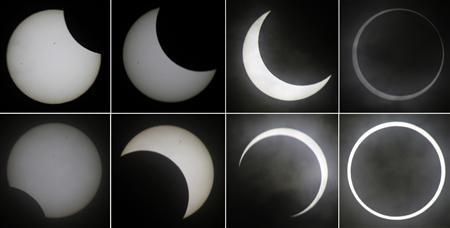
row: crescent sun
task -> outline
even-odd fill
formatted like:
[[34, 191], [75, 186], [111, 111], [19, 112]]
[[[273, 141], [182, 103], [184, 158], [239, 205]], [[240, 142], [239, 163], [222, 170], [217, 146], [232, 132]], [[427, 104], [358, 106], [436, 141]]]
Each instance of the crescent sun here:
[[247, 146], [241, 156], [239, 162], [239, 166], [240, 166], [244, 157], [250, 148], [257, 143], [262, 140], [270, 137], [277, 136], [286, 136], [291, 137], [307, 145], [311, 149], [318, 161], [321, 173], [321, 177], [320, 186], [318, 191], [315, 197], [312, 201], [306, 208], [290, 217], [296, 217], [301, 215], [305, 213], [311, 209], [315, 206], [322, 196], [325, 190], [327, 183], [328, 175], [328, 171], [327, 162], [322, 150], [318, 144], [308, 135], [300, 131], [294, 129], [286, 128], [275, 128], [264, 132], [255, 137]]
[[313, 95], [323, 88], [331, 77], [331, 75], [319, 82], [308, 85], [295, 85], [284, 82], [271, 73], [269, 69], [265, 65], [260, 53], [259, 46], [259, 35], [263, 22], [270, 12], [270, 11], [265, 13], [254, 22], [248, 31], [243, 44], [243, 53], [242, 51], [244, 67], [248, 76], [252, 82], [260, 91], [273, 98], [285, 101], [294, 101], [307, 98]]
[[168, 158], [178, 166], [185, 178], [188, 189], [188, 204], [183, 218], [186, 218], [195, 213], [206, 201], [212, 189], [214, 177], [214, 171], [212, 159], [206, 147], [199, 138], [190, 132], [180, 127], [164, 125], [149, 128], [141, 132], [132, 139], [126, 146], [120, 156], [124, 156], [131, 153], [139, 151], [145, 151], [157, 153]]
[[148, 97], [163, 102], [180, 102], [191, 98], [197, 95], [208, 86], [216, 72], [216, 69], [205, 71], [193, 71], [180, 66], [174, 62], [165, 53], [160, 44], [157, 33], [157, 21], [159, 12], [159, 8], [149, 11], [140, 17], [132, 26], [128, 32], [125, 39], [123, 49], [123, 61], [126, 72], [131, 82], [137, 89]]

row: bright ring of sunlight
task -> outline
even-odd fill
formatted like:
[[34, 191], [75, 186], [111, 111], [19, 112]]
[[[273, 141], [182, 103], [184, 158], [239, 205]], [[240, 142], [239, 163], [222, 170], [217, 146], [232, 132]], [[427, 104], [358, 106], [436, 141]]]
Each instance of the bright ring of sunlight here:
[[[347, 166], [347, 176], [350, 188], [353, 195], [360, 205], [369, 212], [374, 215], [381, 218], [389, 220], [404, 220], [412, 218], [419, 215], [424, 212], [431, 207], [436, 200], [439, 196], [443, 188], [445, 180], [446, 170], [444, 158], [441, 150], [437, 142], [433, 139], [431, 135], [421, 128], [415, 125], [409, 123], [403, 122], [388, 122], [376, 126], [370, 129], [363, 134], [357, 141], [353, 147], [351, 151]], [[441, 173], [440, 182], [438, 187], [434, 195], [430, 201], [423, 207], [415, 212], [410, 214], [398, 216], [392, 216], [383, 214], [376, 211], [367, 206], [359, 197], [353, 185], [351, 172], [352, 162], [355, 154], [358, 148], [363, 141], [369, 136], [374, 133], [378, 131], [390, 127], [398, 127], [407, 128], [415, 131], [420, 134], [424, 137], [431, 143], [435, 150], [438, 156], [440, 163]]]
[[[433, 84], [435, 83], [442, 71], [444, 63], [444, 46], [442, 38], [438, 30], [434, 25], [428, 18], [421, 14], [415, 11], [407, 9], [401, 8], [394, 8], [381, 11], [370, 18], [362, 25], [358, 31], [353, 43], [352, 50], [352, 61], [355, 72], [358, 78], [364, 86], [366, 88], [372, 93], [377, 96], [387, 100], [396, 101], [400, 101], [412, 99], [421, 95], [430, 89]], [[363, 73], [360, 67], [358, 59], [358, 47], [360, 38], [362, 34], [366, 28], [372, 21], [381, 16], [388, 13], [394, 12], [398, 12], [400, 11], [412, 13], [419, 16], [427, 21], [432, 27], [435, 31], [438, 36], [440, 41], [441, 47], [442, 56], [439, 68], [432, 81], [426, 86], [422, 89], [416, 92], [410, 94], [402, 95], [394, 95], [386, 93], [376, 88], [368, 82]]]
[[313, 152], [319, 163], [321, 174], [321, 180], [320, 184], [319, 189], [315, 197], [312, 201], [306, 208], [290, 217], [296, 217], [301, 215], [305, 213], [311, 209], [315, 206], [322, 196], [325, 190], [327, 182], [328, 176], [328, 171], [327, 162], [322, 150], [319, 146], [311, 137], [300, 131], [294, 129], [284, 128], [275, 128], [264, 132], [255, 137], [247, 146], [241, 156], [239, 163], [239, 167], [243, 159], [248, 150], [255, 144], [264, 139], [275, 136], [286, 136], [291, 137], [307, 145]]

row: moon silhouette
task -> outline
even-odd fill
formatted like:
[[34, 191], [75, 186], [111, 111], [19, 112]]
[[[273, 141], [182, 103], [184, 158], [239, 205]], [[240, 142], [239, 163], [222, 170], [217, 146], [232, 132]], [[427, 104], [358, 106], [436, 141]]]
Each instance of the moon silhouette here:
[[68, 102], [77, 98], [87, 91], [94, 82], [100, 69], [101, 55], [93, 52], [80, 45], [71, 35], [65, 22], [63, 10], [45, 10], [36, 13], [28, 17], [18, 25], [11, 36], [8, 44], [6, 57], [7, 63], [7, 67], [13, 81], [19, 89], [19, 90], [32, 99], [43, 103], [52, 104], [58, 104]]
[[[445, 162], [441, 149], [437, 143], [430, 134], [421, 128], [415, 125], [409, 123], [403, 122], [387, 122], [373, 127], [364, 133], [357, 141], [353, 147], [351, 151], [347, 165], [347, 177], [351, 191], [353, 195], [359, 204], [366, 210], [370, 213], [378, 217], [389, 220], [404, 220], [412, 218], [417, 216], [421, 214], [431, 207], [436, 200], [439, 196], [443, 188], [445, 180], [446, 173], [446, 169]], [[440, 162], [441, 173], [439, 185], [435, 193], [432, 198], [425, 206], [414, 212], [406, 215], [396, 216], [386, 215], [378, 212], [374, 210], [365, 204], [359, 197], [354, 187], [352, 179], [352, 162], [358, 148], [364, 140], [372, 134], [383, 129], [391, 127], [398, 127], [410, 129], [420, 134], [424, 137], [431, 143], [437, 154]]]
[[243, 46], [243, 63], [248, 76], [252, 82], [260, 91], [273, 98], [285, 101], [294, 101], [304, 99], [313, 95], [325, 86], [331, 76], [331, 75], [319, 82], [308, 85], [295, 85], [287, 83], [279, 79], [274, 75], [270, 71], [265, 65], [259, 50], [259, 35], [262, 24], [270, 12], [270, 10], [256, 20], [249, 29], [245, 38]]
[[99, 154], [94, 144], [83, 132], [69, 125], [58, 123], [41, 124], [31, 129], [21, 136], [14, 146], [9, 156], [7, 164], [7, 177], [9, 186], [24, 191], [37, 201], [47, 218], [60, 218], [72, 215], [80, 211], [89, 204], [97, 192], [101, 179], [101, 163]]
[[[353, 43], [352, 50], [352, 61], [353, 67], [358, 78], [365, 88], [369, 90], [373, 94], [377, 96], [386, 100], [397, 101], [409, 100], [417, 97], [421, 95], [430, 89], [436, 81], [441, 73], [444, 63], [444, 44], [441, 36], [438, 30], [432, 22], [428, 18], [421, 14], [415, 11], [409, 9], [399, 8], [394, 8], [392, 9], [387, 9], [379, 12], [371, 17], [361, 26], [356, 35]], [[379, 17], [386, 14], [396, 12], [406, 12], [414, 14], [422, 18], [428, 22], [432, 27], [435, 31], [438, 36], [440, 42], [441, 48], [442, 56], [439, 68], [437, 72], [431, 82], [423, 88], [413, 93], [404, 95], [395, 95], [384, 92], [379, 89], [375, 88], [366, 78], [360, 67], [359, 63], [358, 54], [358, 47], [361, 36], [365, 30], [368, 25], [374, 20]]]
[[187, 208], [183, 218], [187, 218], [198, 210], [204, 203], [207, 199], [213, 186], [214, 173], [212, 160], [208, 151], [204, 144], [194, 135], [190, 132], [184, 129], [178, 127], [165, 125], [148, 128], [137, 135], [127, 144], [120, 156], [125, 156], [128, 154], [139, 151], [146, 151], [158, 153], [168, 158], [178, 166], [185, 177], [188, 188], [188, 196], [189, 196]]
[[156, 25], [159, 9], [158, 8], [148, 12], [140, 17], [131, 27], [125, 39], [123, 50], [123, 60], [126, 72], [133, 85], [141, 92], [147, 96], [153, 99], [164, 102], [180, 102], [192, 98], [205, 89], [212, 79], [217, 70], [201, 71], [194, 71], [183, 68], [172, 61], [164, 52], [159, 42], [157, 34]]
[[316, 142], [310, 137], [306, 134], [300, 131], [294, 129], [286, 128], [276, 128], [264, 132], [255, 137], [247, 146], [244, 150], [239, 161], [239, 166], [240, 166], [244, 157], [249, 149], [255, 144], [262, 140], [270, 137], [279, 136], [287, 136], [295, 139], [307, 145], [311, 149], [318, 161], [321, 173], [321, 180], [319, 189], [315, 197], [309, 205], [305, 209], [291, 216], [296, 217], [301, 215], [305, 213], [311, 209], [315, 206], [322, 196], [325, 190], [327, 183], [328, 175], [328, 171], [327, 162], [322, 150]]

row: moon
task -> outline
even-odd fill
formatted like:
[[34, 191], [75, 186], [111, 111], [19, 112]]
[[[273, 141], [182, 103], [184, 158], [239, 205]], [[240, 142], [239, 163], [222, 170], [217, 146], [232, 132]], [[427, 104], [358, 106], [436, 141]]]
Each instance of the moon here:
[[68, 102], [74, 100], [86, 92], [94, 82], [100, 69], [101, 59], [101, 55], [93, 52], [80, 45], [72, 36], [69, 31], [65, 22], [63, 10], [44, 10], [31, 15], [19, 24], [12, 34], [8, 44], [6, 57], [8, 70], [13, 81], [20, 91], [30, 98], [39, 102], [49, 104], [58, 104]]
[[[412, 218], [417, 216], [421, 214], [431, 207], [436, 200], [439, 196], [443, 188], [445, 180], [446, 172], [446, 168], [444, 158], [441, 149], [437, 143], [430, 134], [421, 128], [415, 125], [409, 123], [403, 122], [387, 122], [373, 127], [364, 133], [357, 141], [353, 147], [351, 151], [347, 165], [347, 176], [350, 188], [353, 195], [360, 205], [366, 210], [370, 213], [380, 218], [391, 220], [404, 220]], [[440, 182], [438, 187], [435, 193], [432, 198], [425, 206], [414, 212], [406, 215], [396, 216], [386, 215], [378, 212], [372, 209], [363, 202], [359, 197], [354, 187], [352, 179], [352, 162], [358, 148], [364, 140], [372, 134], [383, 129], [392, 127], [397, 127], [406, 128], [414, 131], [420, 134], [428, 140], [432, 145], [435, 150], [437, 155], [439, 159], [441, 171]]]
[[123, 48], [123, 61], [126, 72], [133, 85], [141, 92], [152, 99], [163, 102], [180, 102], [194, 97], [207, 87], [217, 70], [201, 71], [194, 71], [183, 68], [172, 61], [165, 53], [160, 44], [158, 39], [156, 26], [159, 8], [150, 11], [140, 17], [131, 27], [126, 37]]
[[[394, 8], [392, 9], [387, 9], [379, 12], [371, 17], [361, 26], [356, 35], [353, 43], [352, 50], [352, 61], [353, 67], [358, 78], [365, 88], [369, 90], [373, 94], [377, 96], [386, 100], [397, 101], [409, 100], [417, 97], [423, 94], [431, 88], [438, 78], [443, 68], [444, 62], [444, 44], [441, 36], [438, 30], [432, 22], [428, 18], [421, 14], [415, 11], [409, 9], [399, 8]], [[392, 12], [406, 12], [414, 14], [422, 18], [428, 22], [432, 27], [435, 31], [438, 36], [440, 41], [441, 49], [442, 56], [439, 68], [433, 79], [430, 83], [420, 90], [410, 94], [402, 95], [395, 95], [386, 93], [376, 88], [367, 80], [362, 71], [359, 64], [358, 53], [358, 47], [361, 36], [367, 27], [372, 21], [381, 16]]]
[[248, 31], [243, 44], [243, 52], [242, 52], [244, 67], [248, 76], [252, 82], [260, 91], [273, 98], [285, 101], [294, 101], [308, 98], [316, 93], [326, 85], [331, 76], [331, 75], [319, 82], [308, 85], [295, 85], [287, 83], [279, 79], [274, 75], [270, 71], [265, 65], [259, 50], [259, 35], [262, 24], [270, 12], [270, 10], [256, 20], [252, 25]]
[[141, 132], [132, 139], [126, 146], [122, 152], [121, 157], [131, 153], [139, 151], [144, 151], [155, 152], [168, 158], [178, 166], [185, 177], [188, 189], [188, 203], [186, 211], [183, 218], [186, 218], [195, 213], [206, 201], [212, 189], [214, 178], [214, 171], [212, 159], [206, 147], [199, 138], [187, 130], [174, 126], [164, 125], [149, 128]]
[[97, 150], [94, 144], [83, 132], [69, 125], [58, 123], [50, 123], [37, 126], [31, 129], [21, 136], [14, 146], [9, 156], [7, 164], [7, 179], [10, 187], [24, 191], [37, 201], [47, 218], [60, 218], [69, 216], [78, 212], [88, 205], [94, 197], [100, 184], [101, 178], [101, 161]]
[[244, 150], [239, 161], [239, 166], [240, 166], [244, 157], [250, 148], [255, 144], [262, 140], [270, 137], [279, 136], [287, 136], [295, 139], [307, 145], [312, 151], [318, 160], [321, 173], [321, 180], [319, 189], [315, 197], [309, 205], [305, 209], [291, 216], [296, 217], [301, 215], [305, 213], [311, 209], [315, 206], [322, 196], [325, 190], [328, 178], [328, 171], [327, 162], [322, 150], [318, 144], [310, 137], [306, 134], [300, 131], [294, 129], [286, 128], [275, 128], [264, 132], [255, 137], [247, 146]]

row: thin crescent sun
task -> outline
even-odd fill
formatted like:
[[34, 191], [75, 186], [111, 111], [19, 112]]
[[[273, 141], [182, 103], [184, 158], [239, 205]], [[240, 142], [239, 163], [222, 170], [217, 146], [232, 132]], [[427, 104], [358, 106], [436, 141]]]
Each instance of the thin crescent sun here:
[[328, 171], [327, 162], [323, 152], [320, 147], [311, 137], [304, 133], [298, 130], [287, 128], [275, 128], [264, 132], [255, 137], [247, 146], [241, 156], [239, 162], [239, 166], [240, 166], [244, 157], [250, 148], [257, 143], [262, 140], [270, 137], [277, 136], [286, 136], [291, 137], [307, 145], [311, 149], [318, 161], [321, 173], [321, 177], [320, 186], [318, 191], [315, 197], [312, 201], [306, 208], [290, 217], [296, 217], [301, 215], [305, 213], [311, 209], [315, 206], [322, 196], [325, 190], [328, 178]]

